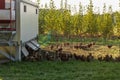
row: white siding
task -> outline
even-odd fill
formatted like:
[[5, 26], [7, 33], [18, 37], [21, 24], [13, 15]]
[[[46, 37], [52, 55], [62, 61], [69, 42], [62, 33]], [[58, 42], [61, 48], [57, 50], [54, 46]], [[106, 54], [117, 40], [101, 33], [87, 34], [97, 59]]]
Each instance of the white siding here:
[[[36, 11], [37, 7], [31, 5], [26, 3], [21, 2], [20, 7], [21, 5], [20, 10], [20, 30], [21, 28], [20, 32], [21, 36], [21, 41], [24, 42], [28, 41], [34, 38], [38, 35], [38, 14], [36, 14]], [[24, 6], [25, 4], [27, 10], [25, 13], [24, 10]]]

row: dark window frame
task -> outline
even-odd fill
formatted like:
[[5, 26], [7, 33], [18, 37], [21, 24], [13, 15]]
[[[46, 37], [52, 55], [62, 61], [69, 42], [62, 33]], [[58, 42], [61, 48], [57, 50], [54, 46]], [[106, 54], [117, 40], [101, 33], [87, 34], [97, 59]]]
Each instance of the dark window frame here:
[[24, 5], [24, 12], [27, 12], [27, 7], [28, 6]]
[[38, 14], [38, 9], [36, 9], [36, 14]]

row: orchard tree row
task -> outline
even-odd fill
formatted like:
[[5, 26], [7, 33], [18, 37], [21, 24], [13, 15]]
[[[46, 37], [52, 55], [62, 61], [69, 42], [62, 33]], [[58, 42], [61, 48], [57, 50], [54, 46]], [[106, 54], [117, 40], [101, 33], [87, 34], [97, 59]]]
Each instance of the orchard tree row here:
[[[97, 13], [94, 12], [93, 7], [94, 7], [92, 1], [93, 0], [90, 0], [90, 2], [88, 6], [87, 6], [85, 11], [85, 8], [80, 2], [79, 7], [79, 12], [75, 13], [76, 14], [71, 14], [71, 6], [67, 4], [67, 0], [63, 3], [63, 0], [61, 0], [60, 9], [56, 9], [56, 7], [53, 0], [50, 0], [49, 7], [46, 3], [45, 8], [40, 8], [39, 17], [39, 30], [40, 34], [43, 34], [50, 33], [54, 35], [60, 35], [69, 36], [73, 35], [82, 36], [89, 36], [93, 37], [96, 36], [100, 36], [108, 38], [111, 36], [120, 36], [120, 13], [119, 11], [113, 12], [112, 7], [113, 6], [109, 6], [107, 11], [106, 3], [105, 5], [104, 3], [102, 15], [100, 12], [99, 7]], [[76, 7], [73, 9], [76, 10]]]

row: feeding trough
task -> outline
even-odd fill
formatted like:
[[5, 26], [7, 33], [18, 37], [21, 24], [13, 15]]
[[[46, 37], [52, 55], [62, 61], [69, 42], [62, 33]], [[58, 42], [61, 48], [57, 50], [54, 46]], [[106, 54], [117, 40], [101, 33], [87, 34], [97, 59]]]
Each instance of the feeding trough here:
[[30, 53], [26, 48], [25, 46], [27, 45], [27, 47], [31, 48], [33, 50], [37, 50], [39, 49], [39, 45], [37, 41], [38, 31], [38, 6], [37, 4], [32, 2], [28, 0], [0, 0], [0, 59], [6, 58], [13, 61], [21, 61], [21, 56], [28, 56]]

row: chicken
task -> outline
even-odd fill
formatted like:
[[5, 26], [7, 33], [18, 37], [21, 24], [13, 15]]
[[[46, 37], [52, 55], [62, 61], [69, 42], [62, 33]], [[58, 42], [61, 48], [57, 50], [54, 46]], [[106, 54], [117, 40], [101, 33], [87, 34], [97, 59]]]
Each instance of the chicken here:
[[63, 50], [62, 46], [61, 48], [58, 49], [58, 52], [62, 52]]
[[87, 56], [87, 60], [89, 63], [92, 59], [93, 60], [94, 57], [93, 57], [91, 53], [89, 53], [89, 55]]
[[74, 46], [75, 49], [79, 49], [79, 46]]
[[115, 58], [115, 61], [120, 62], [120, 56], [119, 56]]
[[87, 50], [88, 46], [86, 45], [83, 45], [79, 46], [80, 49]]
[[66, 47], [70, 45], [70, 43], [64, 43], [64, 47]]
[[50, 53], [48, 52], [46, 52], [46, 59], [49, 61], [53, 61], [54, 60], [54, 56], [50, 55]]
[[103, 60], [101, 55], [100, 57], [99, 55], [98, 60], [101, 61]]
[[86, 57], [83, 55], [82, 54], [80, 60], [82, 61], [86, 61]]
[[41, 58], [44, 59], [46, 58], [46, 51], [45, 50], [41, 50], [40, 54], [41, 52]]
[[69, 59], [69, 58], [68, 54], [66, 54], [62, 52], [61, 54], [60, 52], [60, 57], [61, 61], [68, 61]]
[[112, 48], [112, 45], [108, 44], [110, 45], [107, 45], [108, 48]]
[[104, 58], [105, 61], [112, 61], [113, 59], [112, 55], [106, 55]]
[[92, 41], [92, 45], [95, 45], [97, 43], [93, 42]]
[[81, 60], [81, 56], [79, 55], [74, 54], [74, 58], [77, 60]]
[[92, 47], [93, 44], [91, 43], [87, 45], [88, 48]]
[[69, 53], [68, 56], [68, 57], [72, 59], [73, 58], [73, 54]]
[[53, 50], [54, 46], [52, 45], [51, 44], [50, 49]]

